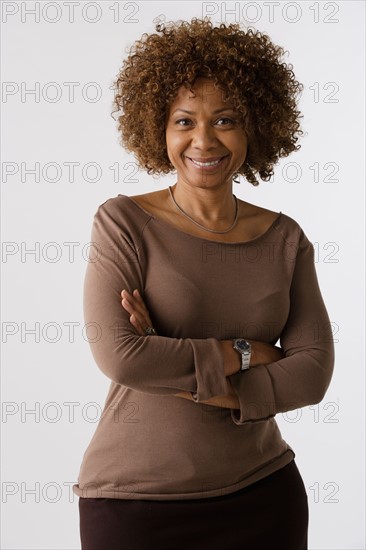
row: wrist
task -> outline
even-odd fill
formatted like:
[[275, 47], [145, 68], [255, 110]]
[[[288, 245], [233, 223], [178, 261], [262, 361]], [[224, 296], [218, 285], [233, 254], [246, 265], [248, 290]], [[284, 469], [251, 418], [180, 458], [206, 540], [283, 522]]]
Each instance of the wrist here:
[[234, 338], [232, 342], [234, 349], [238, 352], [240, 359], [241, 366], [238, 372], [243, 372], [249, 369], [252, 363], [251, 361], [252, 357], [252, 352], [251, 350], [252, 346], [251, 341], [246, 338], [240, 337], [238, 338]]
[[240, 371], [241, 365], [241, 357], [239, 353], [233, 348], [233, 340], [221, 340], [220, 343], [221, 343], [224, 359], [224, 372], [225, 376], [230, 376]]
[[256, 355], [255, 350], [255, 341], [246, 338], [247, 342], [249, 342], [251, 346], [251, 354], [250, 358], [249, 367], [251, 367], [255, 366]]

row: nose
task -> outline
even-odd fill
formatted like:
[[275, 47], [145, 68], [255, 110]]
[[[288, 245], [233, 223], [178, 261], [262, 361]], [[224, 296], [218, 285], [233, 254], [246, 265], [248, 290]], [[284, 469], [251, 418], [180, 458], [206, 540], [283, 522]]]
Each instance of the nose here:
[[215, 146], [217, 145], [218, 139], [215, 130], [210, 123], [201, 123], [196, 126], [191, 134], [192, 138], [192, 146], [201, 149], [206, 149], [210, 147], [210, 145]]

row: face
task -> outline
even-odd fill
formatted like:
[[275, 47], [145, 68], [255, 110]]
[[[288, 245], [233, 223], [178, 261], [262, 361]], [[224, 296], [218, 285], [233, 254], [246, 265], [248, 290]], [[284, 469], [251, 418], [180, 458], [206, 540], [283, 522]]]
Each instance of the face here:
[[[247, 154], [247, 134], [239, 123], [239, 119], [230, 102], [224, 100], [224, 91], [216, 86], [212, 79], [199, 77], [192, 88], [195, 95], [188, 89], [182, 86], [170, 106], [166, 124], [166, 139], [168, 156], [177, 172], [177, 181], [190, 185], [204, 188], [231, 185], [233, 176], [244, 162]], [[213, 163], [207, 166], [207, 162]]]

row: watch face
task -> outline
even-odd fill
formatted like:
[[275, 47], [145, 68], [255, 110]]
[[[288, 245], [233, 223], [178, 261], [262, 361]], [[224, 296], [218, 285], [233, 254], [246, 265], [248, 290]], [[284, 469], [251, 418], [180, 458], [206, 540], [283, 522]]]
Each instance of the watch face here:
[[242, 339], [238, 339], [236, 342], [236, 347], [241, 351], [247, 351], [250, 349], [250, 345], [246, 341]]

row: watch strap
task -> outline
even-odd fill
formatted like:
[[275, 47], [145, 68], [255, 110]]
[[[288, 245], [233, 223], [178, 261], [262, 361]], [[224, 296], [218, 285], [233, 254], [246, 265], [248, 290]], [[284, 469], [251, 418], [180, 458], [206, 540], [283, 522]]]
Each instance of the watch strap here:
[[[238, 372], [244, 372], [244, 371], [249, 369], [250, 367], [251, 351], [251, 344], [244, 339], [242, 338], [237, 338], [233, 340], [233, 348], [241, 354], [241, 366]], [[248, 348], [248, 349], [244, 350], [240, 349], [241, 348], [236, 347], [236, 343], [238, 340], [242, 340], [247, 344]]]

